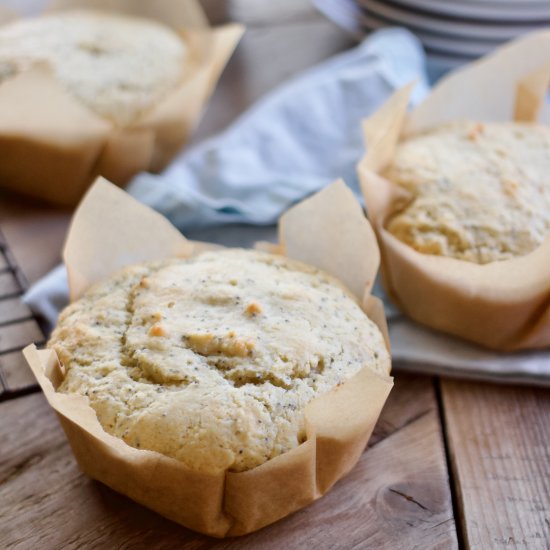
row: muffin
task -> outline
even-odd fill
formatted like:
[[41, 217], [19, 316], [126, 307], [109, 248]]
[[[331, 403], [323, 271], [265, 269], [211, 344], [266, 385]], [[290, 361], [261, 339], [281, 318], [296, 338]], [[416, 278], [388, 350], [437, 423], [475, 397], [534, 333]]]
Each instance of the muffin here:
[[185, 6], [175, 3], [149, 5], [113, 0], [105, 11], [75, 7], [70, 9], [54, 8], [39, 16], [8, 22], [0, 27], [0, 158], [0, 187], [57, 205], [74, 206], [95, 178], [100, 175], [123, 187], [140, 171], [159, 172], [180, 152], [198, 121], [204, 106], [243, 31], [241, 25], [231, 24], [216, 28], [209, 27], [201, 8], [195, 0], [186, 0]]
[[382, 175], [411, 194], [412, 200], [388, 221], [387, 228], [393, 235], [419, 252], [455, 258], [481, 264], [509, 259], [530, 253], [541, 244], [550, 232], [550, 128], [541, 125], [512, 122], [479, 123], [475, 122], [458, 122], [436, 127], [399, 143], [391, 163]]
[[382, 255], [382, 277], [386, 293], [403, 313], [418, 323], [497, 351], [512, 351], [546, 348], [550, 345], [550, 253], [549, 130], [542, 117], [550, 72], [548, 61], [550, 32], [539, 32], [526, 35], [483, 58], [444, 76], [416, 108], [408, 109], [413, 84], [406, 86], [395, 92], [382, 107], [363, 122], [366, 151], [357, 168], [368, 215], [376, 232]]
[[360, 460], [393, 384], [383, 304], [370, 294], [380, 257], [375, 235], [352, 191], [340, 180], [289, 209], [279, 221], [279, 244], [261, 247], [269, 252], [212, 249], [212, 245], [187, 241], [167, 220], [100, 177], [75, 212], [63, 253], [73, 303], [62, 314], [47, 350], [25, 347], [24, 354], [51, 407], [56, 412], [80, 469], [87, 475], [181, 525], [218, 538], [251, 533], [314, 502], [328, 492]]
[[320, 270], [281, 256], [255, 251], [227, 250], [204, 253], [189, 259], [173, 259], [127, 267], [89, 289], [86, 294], [63, 311], [48, 346], [55, 351], [66, 373], [58, 392], [86, 395], [104, 430], [136, 448], [156, 451], [202, 473], [248, 471], [298, 446], [307, 438], [303, 410], [313, 399], [335, 388], [365, 368], [387, 377], [390, 360], [382, 334], [340, 282]]
[[28, 69], [35, 63], [44, 62], [50, 65], [57, 79], [72, 96], [100, 116], [110, 120], [119, 125], [128, 125], [176, 88], [183, 80], [188, 53], [186, 44], [172, 29], [151, 20], [91, 10], [75, 10], [44, 15], [33, 18], [19, 20], [0, 28], [0, 82]]

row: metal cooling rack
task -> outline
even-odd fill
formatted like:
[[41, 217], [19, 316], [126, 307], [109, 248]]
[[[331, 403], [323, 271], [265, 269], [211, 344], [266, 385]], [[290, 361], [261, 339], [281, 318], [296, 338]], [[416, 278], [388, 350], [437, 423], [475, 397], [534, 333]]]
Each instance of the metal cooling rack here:
[[17, 264], [2, 233], [0, 231], [0, 402], [37, 391], [39, 387], [21, 352], [26, 345], [33, 342], [39, 345], [45, 344], [45, 336], [31, 310], [20, 300], [28, 285], [27, 281]]

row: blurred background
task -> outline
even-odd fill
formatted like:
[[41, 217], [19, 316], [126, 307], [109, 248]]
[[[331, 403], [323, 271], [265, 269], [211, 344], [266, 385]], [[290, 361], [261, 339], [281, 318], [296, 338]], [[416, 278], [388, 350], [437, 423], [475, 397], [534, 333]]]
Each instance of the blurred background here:
[[[306, 22], [311, 24], [317, 19], [316, 27], [322, 27], [320, 12], [342, 31], [327, 26], [324, 35], [317, 32], [315, 36], [319, 52], [319, 59], [325, 59], [328, 50], [341, 49], [347, 38], [351, 44], [364, 38], [370, 33], [378, 29], [391, 26], [400, 26], [408, 28], [420, 39], [428, 55], [428, 72], [433, 81], [449, 70], [488, 53], [501, 44], [530, 31], [550, 26], [550, 0], [294, 0], [280, 0], [275, 3], [255, 0], [200, 0], [211, 22], [216, 24], [230, 20], [240, 21], [253, 27], [271, 24], [277, 21], [286, 24], [292, 22], [297, 30]], [[46, 0], [0, 0], [0, 4], [24, 14], [37, 13], [46, 4]], [[286, 54], [290, 74], [303, 57], [299, 48], [295, 48], [292, 55]], [[297, 44], [298, 34], [295, 39], [285, 40], [282, 51], [272, 50], [273, 59], [283, 53], [285, 44], [289, 48]]]
[[389, 26], [404, 26], [413, 32], [421, 41], [428, 55], [428, 72], [434, 80], [447, 71], [488, 53], [501, 44], [527, 32], [547, 27], [550, 22], [550, 2], [545, 0], [343, 0], [312, 0], [319, 10], [359, 40], [375, 30]]

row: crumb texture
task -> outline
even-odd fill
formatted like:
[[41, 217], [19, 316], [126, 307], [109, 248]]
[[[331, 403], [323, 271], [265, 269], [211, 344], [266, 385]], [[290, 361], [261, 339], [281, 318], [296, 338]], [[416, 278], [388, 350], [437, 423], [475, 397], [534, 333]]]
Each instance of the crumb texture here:
[[403, 142], [398, 148], [392, 164], [384, 174], [388, 179], [407, 189], [414, 197], [411, 203], [389, 221], [387, 228], [395, 236], [420, 252], [451, 257], [481, 264], [508, 259], [527, 254], [540, 245], [550, 232], [550, 128], [537, 125], [514, 123], [485, 123], [463, 122], [442, 126]]
[[0, 82], [28, 68], [37, 62], [46, 62], [51, 66], [58, 79], [71, 94], [99, 115], [121, 125], [129, 124], [176, 87], [183, 79], [187, 50], [186, 45], [175, 32], [161, 24], [145, 19], [85, 10], [76, 10], [20, 20], [0, 28]]
[[298, 446], [305, 439], [304, 408], [311, 399], [332, 389], [365, 367], [386, 376], [390, 361], [381, 333], [338, 281], [320, 271], [296, 261], [266, 253], [233, 249], [206, 253], [189, 260], [172, 260], [129, 267], [91, 288], [84, 297], [65, 308], [48, 345], [56, 351], [68, 374], [58, 391], [87, 395], [104, 429], [134, 447], [153, 450], [182, 461], [190, 467], [207, 473], [222, 470], [245, 471]]

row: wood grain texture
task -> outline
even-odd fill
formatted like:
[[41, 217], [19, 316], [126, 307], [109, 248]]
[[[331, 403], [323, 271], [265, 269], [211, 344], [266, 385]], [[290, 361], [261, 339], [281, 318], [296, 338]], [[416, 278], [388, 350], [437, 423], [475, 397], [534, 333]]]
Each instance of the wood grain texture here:
[[465, 543], [471, 548], [507, 548], [546, 549], [550, 547], [550, 390], [450, 381], [442, 381], [442, 399], [445, 412], [447, 436]]
[[11, 298], [0, 298], [0, 325], [30, 318], [32, 314], [28, 307], [22, 302], [19, 296]]
[[10, 271], [6, 271], [1, 273], [0, 274], [0, 298], [19, 295], [23, 291], [16, 279]]
[[35, 319], [4, 326], [0, 332], [0, 354], [10, 350], [22, 348], [32, 342], [43, 342], [44, 338], [42, 333], [35, 320]]
[[405, 548], [453, 548], [457, 546], [446, 467], [432, 382], [429, 378], [403, 376], [397, 384], [383, 412], [375, 443], [365, 452], [356, 468], [327, 495], [309, 507], [252, 535], [222, 541], [199, 535], [168, 521], [91, 480], [79, 472], [63, 433], [41, 393], [0, 404], [0, 440], [2, 444], [0, 470], [0, 548], [28, 549], [79, 548], [283, 548]]
[[2, 378], [7, 387], [7, 389], [13, 392], [37, 384], [33, 374], [20, 351], [15, 351], [7, 354], [0, 355], [0, 371], [2, 374]]

